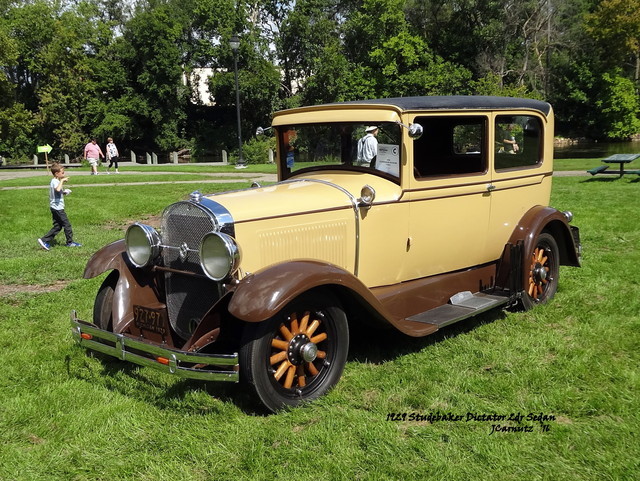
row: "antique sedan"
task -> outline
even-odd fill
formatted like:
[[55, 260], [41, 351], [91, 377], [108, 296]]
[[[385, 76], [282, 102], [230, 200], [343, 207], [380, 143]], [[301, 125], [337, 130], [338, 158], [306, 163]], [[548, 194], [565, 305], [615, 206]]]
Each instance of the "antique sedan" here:
[[243, 381], [264, 406], [273, 411], [317, 398], [327, 392], [340, 378], [348, 353], [350, 326], [355, 321], [392, 327], [410, 336], [426, 336], [445, 326], [491, 308], [519, 306], [526, 310], [555, 296], [561, 265], [580, 266], [579, 229], [569, 225], [572, 215], [549, 207], [553, 165], [553, 110], [548, 103], [528, 99], [451, 96], [382, 99], [299, 108], [276, 113], [268, 133], [277, 137], [278, 183], [211, 195], [191, 194], [190, 199], [170, 205], [163, 212], [160, 230], [137, 222], [128, 228], [124, 239], [102, 248], [90, 260], [83, 275], [88, 279], [110, 271], [96, 296], [92, 323], [71, 316], [75, 338], [84, 347], [182, 377], [205, 380]]

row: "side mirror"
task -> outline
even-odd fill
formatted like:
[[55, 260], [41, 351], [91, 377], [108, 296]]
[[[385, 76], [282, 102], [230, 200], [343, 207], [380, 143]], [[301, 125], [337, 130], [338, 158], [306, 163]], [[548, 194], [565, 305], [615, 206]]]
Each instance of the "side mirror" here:
[[423, 128], [421, 124], [416, 123], [412, 123], [409, 127], [409, 137], [414, 140], [416, 140], [420, 138], [423, 134]]
[[415, 140], [419, 139], [422, 135], [423, 133], [423, 129], [422, 125], [417, 123], [413, 123], [408, 126], [399, 121], [396, 121], [397, 124], [407, 129], [408, 129], [409, 137], [414, 140]]
[[258, 127], [256, 130], [256, 136], [260, 136], [264, 134], [267, 130], [271, 129], [273, 127], [261, 128], [263, 127]]

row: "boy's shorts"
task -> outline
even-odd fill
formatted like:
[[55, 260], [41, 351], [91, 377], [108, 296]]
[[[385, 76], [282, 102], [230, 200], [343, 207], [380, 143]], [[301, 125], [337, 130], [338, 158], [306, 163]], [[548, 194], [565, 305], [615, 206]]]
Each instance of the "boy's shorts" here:
[[89, 163], [92, 167], [97, 165], [98, 163], [98, 159], [94, 158], [87, 158], [87, 159]]

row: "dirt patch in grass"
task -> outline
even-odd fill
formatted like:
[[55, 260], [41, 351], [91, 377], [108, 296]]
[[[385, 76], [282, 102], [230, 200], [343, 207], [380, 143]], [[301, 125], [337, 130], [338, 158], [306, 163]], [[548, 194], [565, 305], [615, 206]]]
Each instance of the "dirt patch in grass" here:
[[45, 286], [35, 285], [26, 285], [16, 284], [6, 285], [0, 284], [0, 297], [8, 297], [20, 294], [39, 294], [59, 291], [63, 289], [68, 285], [69, 281], [59, 281], [53, 284]]
[[161, 215], [147, 215], [135, 220], [131, 219], [119, 221], [110, 221], [105, 224], [105, 229], [117, 230], [121, 230], [124, 234], [129, 225], [133, 224], [135, 222], [140, 222], [155, 228], [156, 229], [160, 228], [162, 218]]

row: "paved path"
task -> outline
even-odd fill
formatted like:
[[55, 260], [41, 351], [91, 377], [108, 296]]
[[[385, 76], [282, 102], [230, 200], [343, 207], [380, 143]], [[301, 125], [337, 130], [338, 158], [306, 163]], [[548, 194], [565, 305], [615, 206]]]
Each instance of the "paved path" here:
[[[144, 174], [158, 176], [171, 176], [171, 179], [154, 181], [136, 182], [120, 182], [82, 183], [81, 178], [90, 177], [90, 171], [78, 171], [71, 169], [67, 170], [68, 177], [73, 178], [72, 187], [100, 187], [120, 185], [153, 185], [167, 183], [177, 183], [192, 184], [245, 182], [249, 185], [253, 182], [265, 183], [270, 182], [275, 182], [277, 178], [276, 174], [260, 173], [253, 173], [244, 171], [232, 172], [215, 172], [216, 167], [212, 166], [212, 172], [186, 172], [156, 171], [144, 172], [144, 164], [138, 164], [135, 171], [126, 169], [131, 168], [133, 164], [120, 162], [121, 173], [106, 175], [103, 170], [99, 175], [103, 178], [115, 178], [120, 175], [127, 174]], [[38, 169], [0, 169], [0, 190], [36, 189], [41, 188], [48, 188], [50, 175], [45, 168]], [[28, 177], [41, 178], [47, 178], [47, 182], [34, 181], [35, 186], [3, 187], [1, 181]], [[212, 178], [197, 180], [178, 180], [181, 175], [197, 175]], [[201, 165], [211, 165], [209, 164], [197, 164]]]
[[[84, 184], [78, 178], [91, 176], [89, 171], [76, 171], [72, 169], [68, 169], [68, 175], [74, 179], [71, 187], [109, 187], [119, 185], [135, 185], [139, 184], [148, 185], [162, 184], [167, 182], [174, 183], [191, 184], [245, 182], [249, 185], [253, 182], [266, 183], [276, 182], [277, 178], [276, 174], [258, 173], [253, 173], [241, 171], [235, 172], [215, 172], [216, 164], [196, 164], [200, 165], [212, 165], [212, 172], [190, 172], [152, 171], [148, 173], [157, 176], [172, 176], [172, 179], [140, 182], [107, 182]], [[37, 181], [37, 185], [16, 187], [2, 187], [1, 182], [5, 180], [33, 177], [49, 178], [50, 174], [44, 169], [0, 169], [0, 185], [0, 190], [11, 190], [48, 188], [48, 182]], [[126, 170], [134, 164], [121, 162], [121, 174], [144, 174], [145, 164], [136, 164], [136, 171]], [[576, 176], [588, 176], [587, 171], [556, 171], [553, 175], [557, 177]], [[178, 180], [180, 175], [199, 175], [212, 178], [197, 180]], [[104, 172], [99, 175], [107, 178], [120, 175], [114, 173], [107, 176]], [[177, 164], [177, 169], [182, 164]]]
[[585, 171], [554, 171], [553, 176], [558, 177], [579, 176], [591, 176]]

